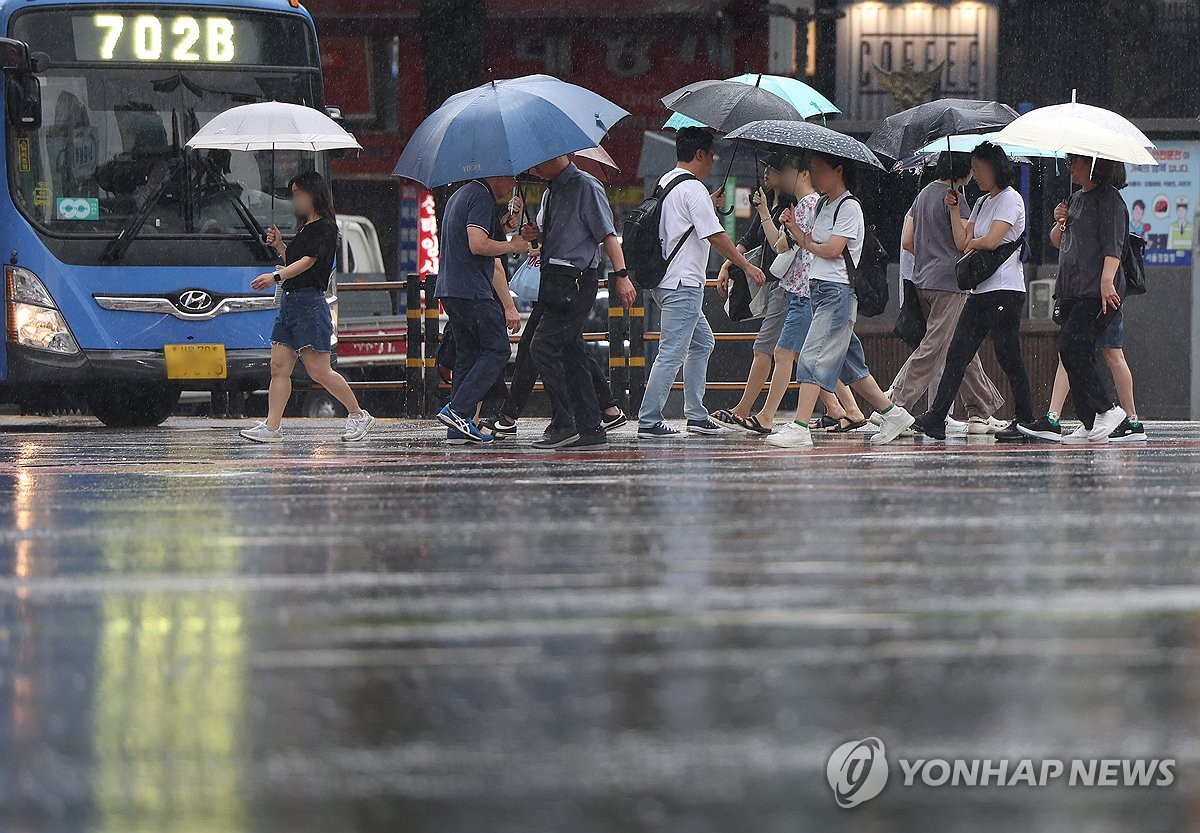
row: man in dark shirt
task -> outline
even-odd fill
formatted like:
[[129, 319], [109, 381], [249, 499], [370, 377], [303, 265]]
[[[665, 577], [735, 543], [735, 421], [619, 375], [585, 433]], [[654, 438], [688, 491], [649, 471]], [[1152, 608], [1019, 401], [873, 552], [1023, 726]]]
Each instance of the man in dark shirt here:
[[489, 177], [464, 184], [449, 198], [444, 212], [440, 245], [441, 268], [436, 285], [436, 295], [449, 317], [457, 347], [451, 402], [438, 413], [438, 419], [449, 428], [447, 440], [485, 443], [493, 441], [490, 434], [480, 430], [473, 420], [479, 404], [503, 372], [510, 355], [507, 331], [519, 330], [520, 320], [507, 285], [505, 271], [500, 256], [527, 253], [531, 245], [518, 235], [510, 241], [505, 234], [517, 228], [520, 209], [512, 205], [502, 221], [497, 216], [497, 201], [509, 195], [515, 184], [514, 177]]
[[614, 286], [619, 296], [632, 289], [612, 219], [612, 213], [603, 186], [595, 178], [579, 170], [565, 155], [534, 166], [529, 173], [549, 183], [542, 221], [542, 280], [538, 305], [544, 310], [530, 349], [552, 404], [552, 421], [542, 438], [532, 444], [537, 448], [598, 448], [607, 444], [584, 345], [583, 329], [597, 297], [601, 245], [614, 265]]

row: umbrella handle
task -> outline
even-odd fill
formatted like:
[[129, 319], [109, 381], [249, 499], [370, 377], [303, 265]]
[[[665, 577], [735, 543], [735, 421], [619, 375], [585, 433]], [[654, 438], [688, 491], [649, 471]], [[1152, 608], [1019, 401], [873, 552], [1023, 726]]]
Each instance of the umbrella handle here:
[[[517, 192], [522, 202], [522, 213], [526, 221], [530, 225], [535, 225], [534, 219], [530, 214], [528, 204], [526, 200], [524, 191], [519, 182], [517, 185]], [[539, 238], [531, 243], [532, 248], [536, 249], [540, 248], [541, 239], [540, 237], [541, 231], [539, 228]], [[519, 227], [517, 232], [520, 233]]]

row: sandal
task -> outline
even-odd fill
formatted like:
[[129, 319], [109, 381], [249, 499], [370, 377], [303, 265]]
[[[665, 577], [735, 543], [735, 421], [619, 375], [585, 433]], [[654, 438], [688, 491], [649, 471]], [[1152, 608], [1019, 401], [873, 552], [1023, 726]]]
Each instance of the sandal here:
[[848, 417], [844, 417], [839, 420], [838, 425], [829, 429], [827, 433], [848, 433], [863, 427], [868, 424], [868, 420], [864, 419], [856, 421], [852, 421]]
[[722, 424], [737, 427], [742, 427], [734, 413], [727, 409], [721, 409], [710, 414], [711, 419]]
[[774, 429], [765, 427], [761, 424], [757, 417], [753, 415], [747, 418], [743, 418], [733, 415], [738, 425], [749, 433], [757, 435], [768, 435], [772, 433]]
[[840, 419], [831, 417], [827, 413], [817, 418], [810, 423], [810, 430], [825, 430], [837, 427], [840, 423]]

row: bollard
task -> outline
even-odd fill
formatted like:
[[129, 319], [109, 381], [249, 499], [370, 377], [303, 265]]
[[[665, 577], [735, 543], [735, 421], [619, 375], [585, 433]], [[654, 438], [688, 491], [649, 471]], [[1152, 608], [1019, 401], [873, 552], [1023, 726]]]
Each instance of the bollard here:
[[417, 274], [409, 273], [406, 278], [406, 318], [407, 322], [406, 341], [406, 416], [412, 418], [423, 416], [424, 407], [423, 396], [424, 392], [423, 371], [423, 339], [421, 293], [421, 283]]
[[644, 393], [647, 379], [647, 343], [644, 337], [646, 330], [647, 291], [639, 291], [634, 306], [628, 311], [628, 337], [629, 343], [627, 363], [627, 373], [629, 381], [629, 413], [633, 418], [639, 410]]
[[424, 399], [422, 416], [431, 418], [440, 406], [439, 386], [441, 381], [437, 366], [437, 358], [441, 342], [440, 331], [440, 307], [436, 297], [436, 274], [428, 274], [424, 281], [424, 296], [425, 300], [424, 317], [425, 348], [424, 353]]
[[626, 311], [618, 302], [615, 306], [613, 297], [610, 293], [608, 311], [609, 373], [609, 384], [622, 410], [628, 411], [630, 401], [629, 392], [629, 382], [628, 359], [626, 344], [628, 329], [628, 321]]

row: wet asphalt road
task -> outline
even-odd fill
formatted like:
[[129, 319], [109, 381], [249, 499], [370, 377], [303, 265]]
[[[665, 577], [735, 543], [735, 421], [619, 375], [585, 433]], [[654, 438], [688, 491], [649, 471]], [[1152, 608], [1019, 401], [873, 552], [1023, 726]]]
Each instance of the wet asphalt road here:
[[[867, 447], [865, 436], [825, 442], [813, 452], [788, 455], [736, 436], [638, 448], [627, 427], [603, 454], [543, 454], [517, 445], [482, 451], [444, 448], [429, 425], [385, 421], [370, 444], [342, 445], [335, 422], [293, 422], [286, 446], [242, 445], [228, 423], [176, 418], [157, 430], [107, 431], [86, 420], [0, 419], [0, 474], [11, 511], [1, 534], [7, 568], [0, 582], [0, 829], [7, 831], [361, 833], [742, 833], [837, 831], [1186, 831], [1200, 828], [1200, 440], [1200, 426], [1158, 423], [1146, 448], [999, 447], [983, 441]], [[905, 788], [895, 758], [1177, 758], [1176, 781], [1168, 787]], [[838, 744], [873, 735], [886, 742], [893, 776], [880, 796], [852, 810], [838, 809], [825, 776], [826, 759]]]

